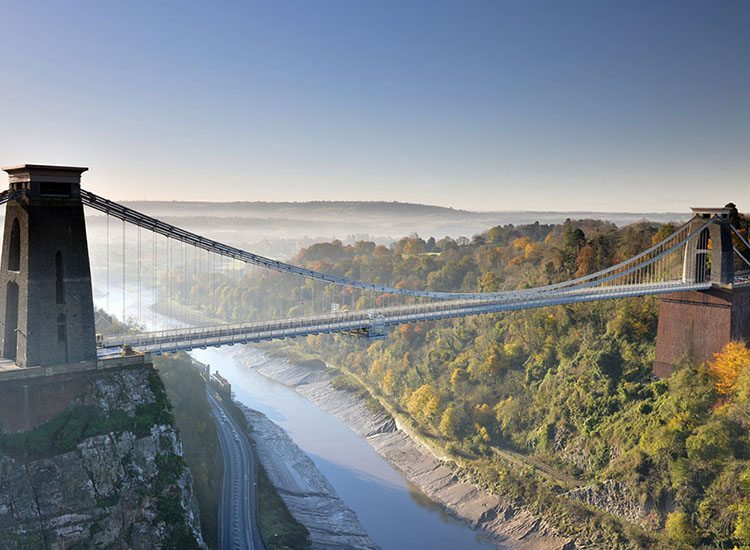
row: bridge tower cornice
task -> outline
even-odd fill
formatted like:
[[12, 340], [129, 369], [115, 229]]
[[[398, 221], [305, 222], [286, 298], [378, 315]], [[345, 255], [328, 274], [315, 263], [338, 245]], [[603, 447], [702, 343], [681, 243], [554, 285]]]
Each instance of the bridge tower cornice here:
[[37, 201], [50, 198], [65, 199], [80, 202], [80, 182], [82, 173], [88, 171], [86, 167], [63, 166], [30, 164], [1, 168], [9, 175], [9, 191], [14, 192], [21, 192], [31, 201]]
[[701, 218], [706, 219], [714, 217], [720, 220], [726, 220], [728, 223], [731, 209], [726, 207], [720, 208], [692, 207], [691, 208], [693, 215]]

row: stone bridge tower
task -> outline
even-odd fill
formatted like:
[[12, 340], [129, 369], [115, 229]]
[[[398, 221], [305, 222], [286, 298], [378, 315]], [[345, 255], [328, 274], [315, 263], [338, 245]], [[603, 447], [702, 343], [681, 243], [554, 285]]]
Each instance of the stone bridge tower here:
[[658, 377], [668, 377], [682, 359], [688, 357], [698, 362], [710, 361], [730, 341], [750, 341], [750, 284], [735, 284], [733, 243], [728, 208], [693, 208], [694, 219], [690, 230], [697, 230], [711, 218], [716, 221], [686, 244], [683, 269], [683, 281], [687, 283], [712, 282], [712, 288], [702, 291], [691, 291], [667, 294], [660, 297], [660, 302], [654, 372]]
[[97, 358], [91, 279], [83, 207], [80, 195], [80, 177], [87, 168], [34, 165], [26, 165], [3, 169], [9, 174], [11, 199], [7, 203], [0, 270], [0, 353], [4, 359], [13, 360], [20, 367], [55, 365], [92, 360]]

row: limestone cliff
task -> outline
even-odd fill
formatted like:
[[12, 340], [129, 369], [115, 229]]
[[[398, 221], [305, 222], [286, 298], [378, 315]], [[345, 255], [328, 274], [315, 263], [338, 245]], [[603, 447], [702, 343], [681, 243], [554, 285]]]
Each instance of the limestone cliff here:
[[[582, 487], [570, 491], [564, 495], [617, 517], [639, 525], [645, 529], [659, 529], [659, 514], [657, 514], [651, 501], [637, 498], [624, 483], [614, 480], [607, 480], [600, 484]], [[667, 502], [666, 513], [673, 511], [672, 502]]]
[[184, 464], [182, 447], [173, 424], [163, 385], [154, 371], [140, 368], [90, 375], [90, 391], [73, 400], [68, 410], [42, 425], [24, 433], [0, 434], [0, 548], [133, 548], [204, 548], [190, 474]]

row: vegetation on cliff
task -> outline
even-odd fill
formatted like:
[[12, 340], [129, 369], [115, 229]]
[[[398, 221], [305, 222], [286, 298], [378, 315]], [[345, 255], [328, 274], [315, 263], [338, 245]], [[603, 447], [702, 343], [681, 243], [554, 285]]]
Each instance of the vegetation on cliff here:
[[[200, 511], [201, 529], [209, 548], [215, 548], [218, 541], [218, 503], [220, 498], [224, 463], [222, 457], [214, 418], [207, 400], [205, 381], [193, 364], [192, 360], [186, 353], [153, 355], [153, 361], [156, 371], [153, 375], [166, 390], [162, 391], [165, 408], [172, 412], [174, 425], [178, 428], [183, 445], [185, 461], [192, 475], [194, 488]], [[130, 328], [116, 318], [99, 309], [96, 313], [96, 333], [105, 334], [127, 332]]]
[[258, 474], [258, 518], [261, 531], [267, 550], [303, 550], [309, 548], [311, 543], [309, 533], [306, 527], [294, 519], [286, 505], [269, 479], [264, 467], [259, 463]]

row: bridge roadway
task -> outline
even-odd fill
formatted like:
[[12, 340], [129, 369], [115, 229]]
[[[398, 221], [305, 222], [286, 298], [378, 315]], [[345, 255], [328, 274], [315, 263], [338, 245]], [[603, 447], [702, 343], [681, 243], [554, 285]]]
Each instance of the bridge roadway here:
[[601, 287], [578, 287], [557, 291], [523, 291], [509, 292], [505, 297], [486, 300], [449, 300], [393, 307], [275, 320], [176, 329], [130, 334], [105, 336], [99, 344], [103, 351], [127, 345], [142, 351], [157, 353], [178, 351], [211, 346], [230, 345], [324, 333], [360, 333], [387, 326], [448, 318], [542, 307], [563, 304], [695, 290], [705, 290], [711, 287], [711, 283], [686, 284], [680, 281], [635, 285], [617, 285]]
[[254, 453], [243, 431], [229, 413], [218, 402], [208, 389], [208, 400], [217, 422], [217, 431], [224, 458], [224, 477], [222, 487], [222, 494], [219, 507], [219, 537], [220, 547], [224, 550], [266, 550], [260, 534], [256, 513], [257, 493]]

